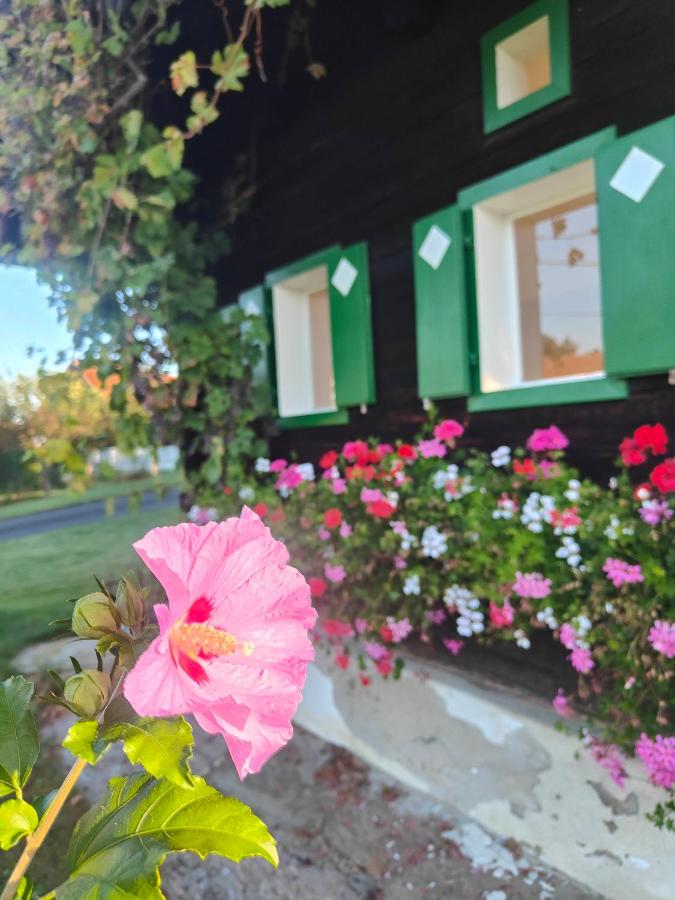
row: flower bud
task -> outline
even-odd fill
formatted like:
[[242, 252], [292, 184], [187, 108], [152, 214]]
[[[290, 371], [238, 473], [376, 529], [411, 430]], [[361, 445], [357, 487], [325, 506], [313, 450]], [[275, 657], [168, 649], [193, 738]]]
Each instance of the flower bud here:
[[85, 670], [70, 677], [66, 682], [64, 688], [64, 698], [71, 708], [77, 715], [88, 718], [92, 718], [98, 715], [103, 709], [110, 695], [111, 685], [110, 677], [107, 673], [94, 670]]
[[127, 626], [132, 627], [139, 625], [142, 622], [145, 615], [145, 607], [143, 591], [127, 579], [123, 577], [120, 581], [118, 587], [115, 604], [122, 623]]
[[81, 637], [98, 639], [117, 632], [120, 621], [119, 613], [110, 599], [101, 592], [95, 592], [81, 597], [76, 603], [73, 611], [72, 622], [72, 629], [75, 634]]

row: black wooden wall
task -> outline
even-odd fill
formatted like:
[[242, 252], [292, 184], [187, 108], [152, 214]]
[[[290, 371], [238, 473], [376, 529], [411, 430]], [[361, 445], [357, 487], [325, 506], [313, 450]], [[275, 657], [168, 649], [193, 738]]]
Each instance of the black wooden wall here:
[[[313, 82], [295, 59], [285, 86], [256, 85], [234, 113], [240, 144], [224, 129], [195, 162], [212, 180], [238, 149], [254, 148], [255, 192], [248, 212], [236, 222], [231, 252], [220, 272], [224, 300], [263, 280], [265, 272], [334, 243], [368, 240], [373, 307], [377, 402], [364, 415], [352, 410], [350, 426], [282, 432], [273, 439], [273, 452], [313, 459], [328, 447], [357, 436], [411, 436], [425, 418], [416, 389], [411, 222], [453, 201], [459, 189], [614, 123], [623, 134], [675, 113], [675, 2], [665, 0], [570, 0], [573, 95], [490, 135], [483, 135], [479, 37], [486, 31], [528, 4], [519, 0], [446, 0], [319, 0], [312, 30], [314, 56], [327, 66], [328, 78]], [[572, 459], [590, 474], [605, 478], [620, 438], [641, 422], [663, 421], [675, 436], [675, 387], [669, 387], [665, 375], [632, 381], [630, 397], [624, 401], [466, 415], [464, 400], [442, 402], [442, 412], [468, 423], [467, 442], [485, 448], [522, 442], [533, 427], [556, 423], [572, 438]]]

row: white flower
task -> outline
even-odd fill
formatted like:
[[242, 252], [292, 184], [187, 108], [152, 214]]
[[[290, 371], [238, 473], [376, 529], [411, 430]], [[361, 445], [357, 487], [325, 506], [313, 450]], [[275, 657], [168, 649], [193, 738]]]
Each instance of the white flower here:
[[447, 540], [444, 534], [438, 530], [436, 526], [432, 525], [424, 529], [421, 540], [421, 545], [424, 556], [437, 559], [448, 550]]
[[511, 461], [511, 450], [509, 446], [501, 445], [496, 450], [492, 451], [491, 456], [492, 465], [495, 467], [502, 467], [508, 465]]
[[262, 457], [258, 457], [255, 462], [255, 471], [259, 473], [265, 473], [269, 472], [270, 464], [270, 459]]
[[396, 508], [398, 505], [399, 497], [399, 493], [395, 491], [387, 491], [386, 498], [389, 503]]
[[609, 480], [608, 484], [610, 489], [612, 490], [616, 490], [618, 486], [618, 481], [616, 477], [611, 477]]
[[445, 590], [443, 599], [447, 606], [457, 611], [458, 615], [456, 625], [458, 633], [465, 638], [484, 631], [484, 616], [480, 609], [480, 600], [469, 590], [456, 584]]
[[568, 480], [568, 488], [563, 495], [571, 502], [577, 502], [580, 498], [580, 494], [581, 482], [575, 479]]
[[562, 546], [556, 551], [555, 556], [560, 559], [565, 559], [570, 567], [575, 568], [581, 563], [580, 546], [572, 537], [566, 536], [562, 538]]
[[497, 508], [492, 513], [492, 518], [509, 520], [513, 518], [514, 514], [517, 510], [517, 503], [507, 495], [503, 494], [497, 502]]
[[554, 497], [543, 495], [536, 491], [531, 492], [523, 505], [520, 519], [521, 523], [526, 525], [531, 532], [540, 534], [543, 530], [543, 522], [550, 523], [552, 518], [552, 514], [555, 510], [556, 506]]
[[255, 491], [251, 486], [245, 485], [240, 488], [238, 494], [240, 499], [245, 502], [249, 502], [254, 499], [255, 495]]
[[605, 611], [610, 615], [614, 613], [615, 609], [614, 605], [610, 602], [606, 602], [604, 606]]
[[314, 467], [312, 463], [303, 463], [297, 465], [297, 470], [298, 474], [302, 477], [303, 481], [315, 481], [315, 472]]
[[587, 616], [580, 614], [572, 619], [572, 624], [579, 637], [585, 637], [592, 627], [592, 622]]
[[403, 589], [403, 593], [409, 596], [412, 595], [419, 595], [421, 592], [420, 580], [419, 575], [408, 575], [404, 582]]
[[553, 613], [552, 607], [548, 606], [536, 614], [537, 620], [546, 624], [549, 629], [553, 630], [558, 627], [558, 623]]
[[522, 629], [518, 629], [514, 632], [514, 636], [516, 639], [517, 646], [523, 649], [530, 649], [531, 645], [531, 642]]

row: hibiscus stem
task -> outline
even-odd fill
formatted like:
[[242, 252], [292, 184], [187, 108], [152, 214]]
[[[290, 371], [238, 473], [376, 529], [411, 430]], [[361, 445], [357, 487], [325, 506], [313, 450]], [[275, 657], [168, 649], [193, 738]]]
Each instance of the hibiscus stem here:
[[53, 825], [77, 781], [87, 764], [85, 760], [78, 758], [66, 776], [35, 831], [28, 837], [23, 851], [13, 870], [7, 883], [0, 896], [0, 900], [14, 900], [21, 881], [25, 873]]

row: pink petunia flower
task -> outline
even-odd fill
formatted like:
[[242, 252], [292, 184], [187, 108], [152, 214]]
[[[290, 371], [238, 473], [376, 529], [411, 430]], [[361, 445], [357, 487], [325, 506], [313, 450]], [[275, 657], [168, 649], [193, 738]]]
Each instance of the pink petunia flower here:
[[564, 718], [569, 719], [574, 718], [574, 712], [569, 703], [569, 701], [562, 688], [560, 688], [552, 701], [552, 704], [557, 714]]
[[675, 623], [668, 621], [660, 620], [656, 620], [650, 630], [648, 635], [648, 639], [652, 647], [658, 652], [663, 654], [669, 659], [675, 658]]
[[640, 565], [631, 565], [621, 559], [608, 558], [603, 566], [603, 570], [606, 574], [608, 579], [617, 588], [624, 584], [644, 582], [644, 578]]
[[562, 450], [569, 446], [569, 440], [557, 426], [552, 425], [548, 428], [542, 429], [535, 429], [528, 439], [526, 445], [529, 450], [536, 452], [545, 452], [555, 450]]
[[192, 714], [206, 732], [223, 735], [240, 778], [257, 771], [292, 735], [291, 719], [301, 698], [308, 664], [314, 653], [307, 633], [316, 619], [307, 582], [299, 572], [288, 565], [288, 553], [283, 543], [272, 538], [269, 530], [253, 512], [245, 507], [240, 517], [201, 526], [191, 524], [154, 528], [133, 547], [167, 592], [168, 605], [159, 604], [154, 607], [160, 631], [124, 681], [124, 694], [136, 712], [144, 717]]
[[450, 639], [443, 639], [443, 643], [446, 648], [453, 656], [457, 656], [460, 652], [464, 646], [464, 642], [460, 640]]
[[454, 439], [463, 435], [464, 431], [464, 428], [458, 421], [451, 419], [441, 421], [438, 425], [436, 425], [433, 432], [435, 437], [439, 440], [449, 442], [454, 441]]
[[330, 581], [337, 584], [342, 582], [346, 577], [346, 569], [341, 565], [332, 565], [327, 563], [324, 568], [325, 577]]
[[516, 579], [512, 587], [513, 591], [522, 598], [538, 599], [542, 599], [550, 595], [551, 591], [551, 579], [544, 578], [544, 576], [538, 572], [528, 573], [521, 573], [519, 570], [516, 574]]
[[423, 458], [444, 458], [447, 454], [447, 446], [441, 441], [436, 438], [432, 439], [420, 441], [417, 446], [417, 450]]
[[635, 745], [635, 753], [642, 760], [649, 775], [650, 781], [655, 785], [670, 789], [675, 786], [675, 736], [665, 737], [659, 735], [653, 740], [643, 733]]
[[595, 667], [595, 663], [588, 648], [575, 646], [572, 650], [568, 658], [575, 670], [583, 674], [587, 674]]

